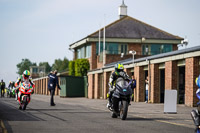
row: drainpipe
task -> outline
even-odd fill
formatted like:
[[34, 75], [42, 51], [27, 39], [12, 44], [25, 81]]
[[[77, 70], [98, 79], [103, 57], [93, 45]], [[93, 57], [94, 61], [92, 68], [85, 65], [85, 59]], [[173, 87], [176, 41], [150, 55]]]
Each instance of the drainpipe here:
[[104, 82], [107, 82], [105, 81], [104, 80], [104, 69], [102, 68], [103, 77], [102, 79], [103, 81], [102, 82], [103, 86], [102, 84], [103, 94], [103, 99], [105, 99], [104, 94], [105, 93], [104, 90]]
[[150, 101], [151, 97], [151, 66], [150, 59], [148, 63], [149, 67], [149, 94], [148, 101]]

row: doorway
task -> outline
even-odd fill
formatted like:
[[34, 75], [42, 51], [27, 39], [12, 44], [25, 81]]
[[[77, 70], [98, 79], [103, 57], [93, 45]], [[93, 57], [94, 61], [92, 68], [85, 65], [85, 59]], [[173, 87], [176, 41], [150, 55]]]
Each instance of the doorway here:
[[[147, 101], [149, 98], [148, 97], [148, 93], [147, 95], [146, 92], [146, 82], [143, 83], [145, 83], [144, 86], [144, 101]], [[148, 70], [145, 70], [145, 78], [144, 76], [145, 80], [144, 78], [145, 81], [148, 75]], [[149, 86], [148, 88], [148, 92], [149, 94]], [[147, 100], [146, 99], [147, 96]]]
[[99, 74], [99, 83], [100, 81], [99, 85], [100, 95], [100, 99], [104, 99], [104, 95], [103, 82], [103, 74]]
[[160, 79], [159, 77], [160, 83], [160, 103], [164, 103], [164, 99], [165, 85], [165, 69], [160, 69]]
[[179, 76], [178, 81], [179, 85], [178, 83], [178, 89], [179, 87], [178, 92], [178, 103], [180, 104], [184, 104], [185, 102], [185, 66], [181, 66], [183, 67], [179, 67], [179, 73], [178, 77]]

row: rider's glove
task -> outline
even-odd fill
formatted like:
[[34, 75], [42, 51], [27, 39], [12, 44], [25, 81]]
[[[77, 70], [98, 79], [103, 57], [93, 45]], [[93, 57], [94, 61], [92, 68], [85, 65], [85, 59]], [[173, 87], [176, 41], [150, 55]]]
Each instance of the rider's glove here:
[[110, 88], [110, 90], [111, 92], [115, 90], [115, 86], [114, 86]]

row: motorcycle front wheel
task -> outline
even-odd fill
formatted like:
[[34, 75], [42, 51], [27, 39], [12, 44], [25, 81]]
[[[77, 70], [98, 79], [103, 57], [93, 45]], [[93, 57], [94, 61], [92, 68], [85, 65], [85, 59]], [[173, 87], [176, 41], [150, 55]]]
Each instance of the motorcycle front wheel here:
[[120, 108], [120, 117], [122, 120], [126, 120], [128, 111], [128, 104], [129, 106], [128, 102], [123, 100], [121, 104], [122, 104]]
[[26, 110], [26, 107], [28, 103], [27, 101], [27, 97], [25, 97], [23, 102], [22, 105], [22, 110]]

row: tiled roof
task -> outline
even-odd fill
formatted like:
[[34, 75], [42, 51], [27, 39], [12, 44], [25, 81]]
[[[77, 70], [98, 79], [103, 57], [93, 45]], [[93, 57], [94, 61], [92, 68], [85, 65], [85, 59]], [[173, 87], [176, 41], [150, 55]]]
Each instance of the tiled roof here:
[[[172, 40], [176, 39], [179, 40], [183, 40], [183, 38], [176, 36], [161, 30], [157, 28], [147, 24], [129, 16], [126, 16], [106, 26], [106, 38], [116, 38], [139, 39], [137, 38], [155, 39]], [[88, 36], [88, 37], [92, 37], [97, 38], [99, 35], [99, 31], [96, 31], [96, 32]], [[103, 32], [101, 32], [101, 36], [103, 36]], [[103, 31], [103, 28], [100, 30]]]

